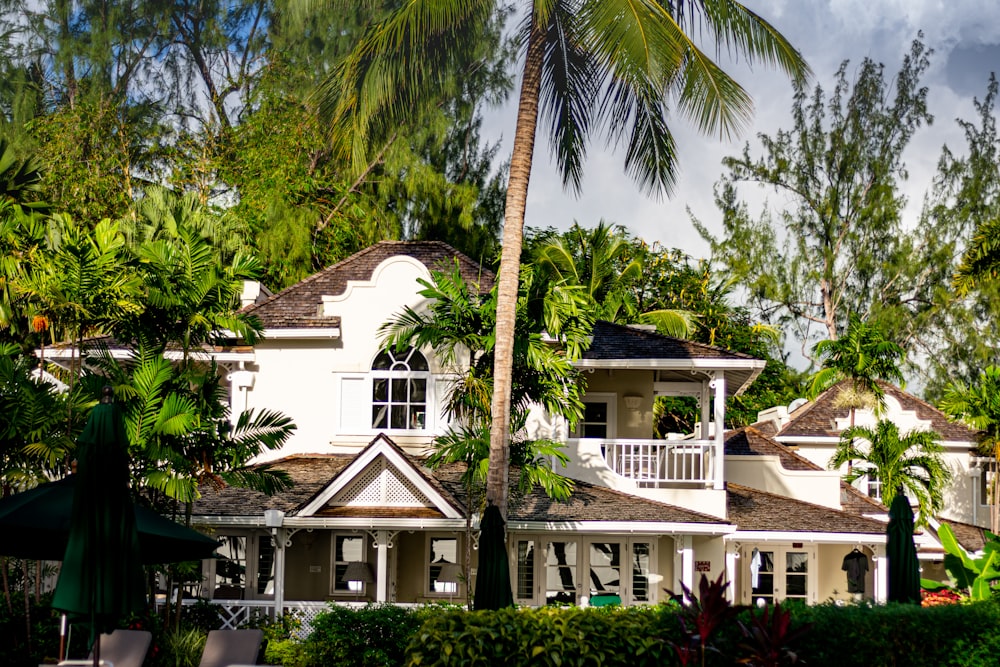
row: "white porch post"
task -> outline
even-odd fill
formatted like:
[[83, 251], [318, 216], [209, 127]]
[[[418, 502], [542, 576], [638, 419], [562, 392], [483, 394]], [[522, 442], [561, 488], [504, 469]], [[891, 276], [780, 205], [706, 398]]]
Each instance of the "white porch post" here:
[[885, 553], [885, 549], [884, 545], [873, 545], [873, 556], [875, 563], [875, 602], [880, 603], [886, 603], [888, 595], [888, 560]]
[[377, 530], [377, 549], [376, 599], [377, 602], [384, 602], [388, 601], [388, 551], [390, 536], [388, 530]]
[[702, 381], [700, 395], [700, 418], [701, 430], [697, 437], [701, 440], [709, 440], [711, 413], [711, 390], [712, 383], [710, 379], [708, 382]]
[[680, 556], [680, 567], [681, 573], [680, 580], [687, 589], [693, 591], [694, 585], [694, 558], [691, 535], [684, 535], [677, 538], [675, 542]]
[[724, 488], [724, 430], [725, 412], [726, 382], [724, 373], [720, 371], [710, 384], [715, 389], [714, 404], [714, 482], [713, 489], [720, 490]]
[[727, 599], [732, 604], [736, 604], [736, 582], [739, 551], [740, 547], [736, 544], [727, 545], [725, 558], [726, 578], [729, 584], [727, 588]]
[[274, 558], [274, 595], [275, 621], [283, 615], [285, 575], [285, 563], [286, 529], [284, 528], [273, 529], [272, 540], [275, 549]]

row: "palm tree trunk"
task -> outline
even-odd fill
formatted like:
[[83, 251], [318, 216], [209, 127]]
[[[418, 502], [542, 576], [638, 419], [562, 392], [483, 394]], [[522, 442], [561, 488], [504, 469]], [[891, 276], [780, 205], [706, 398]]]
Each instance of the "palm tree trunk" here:
[[544, 28], [534, 19], [527, 46], [506, 198], [501, 260], [498, 279], [494, 381], [491, 411], [490, 452], [487, 479], [487, 501], [496, 505], [506, 521], [509, 471], [509, 428], [515, 322], [525, 210], [536, 132], [543, 63]]

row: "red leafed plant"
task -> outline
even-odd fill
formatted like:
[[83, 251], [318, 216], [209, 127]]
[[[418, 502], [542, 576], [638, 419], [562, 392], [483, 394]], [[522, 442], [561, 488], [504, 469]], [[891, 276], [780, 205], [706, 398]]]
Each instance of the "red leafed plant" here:
[[737, 663], [759, 667], [779, 667], [798, 663], [800, 657], [788, 645], [809, 630], [810, 624], [805, 624], [793, 630], [791, 626], [792, 618], [791, 613], [783, 608], [778, 603], [771, 607], [766, 607], [760, 616], [756, 615], [752, 607], [750, 611], [751, 617], [749, 626], [739, 622], [744, 639], [739, 646], [745, 654]]
[[[679, 617], [683, 637], [680, 642], [669, 642], [676, 652], [681, 665], [692, 665], [697, 658], [704, 665], [706, 652], [714, 649], [709, 642], [710, 637], [721, 625], [735, 616], [736, 612], [727, 598], [725, 593], [730, 583], [722, 581], [726, 573], [722, 572], [715, 581], [711, 581], [702, 573], [697, 597], [681, 582], [685, 605]], [[668, 590], [672, 598], [677, 596]]]

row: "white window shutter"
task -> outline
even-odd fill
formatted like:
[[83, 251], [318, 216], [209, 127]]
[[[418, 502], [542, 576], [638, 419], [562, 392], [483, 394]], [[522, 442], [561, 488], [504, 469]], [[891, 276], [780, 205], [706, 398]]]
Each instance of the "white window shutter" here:
[[370, 386], [365, 376], [349, 376], [341, 378], [340, 395], [340, 416], [341, 430], [346, 433], [363, 433], [371, 430], [371, 401]]

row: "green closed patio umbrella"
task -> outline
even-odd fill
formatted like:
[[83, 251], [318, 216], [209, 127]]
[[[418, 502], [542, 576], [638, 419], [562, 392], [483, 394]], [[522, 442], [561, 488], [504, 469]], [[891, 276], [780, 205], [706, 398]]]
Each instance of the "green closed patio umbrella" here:
[[477, 610], [491, 609], [495, 610], [514, 605], [510, 579], [509, 563], [507, 555], [504, 522], [498, 508], [490, 502], [485, 511], [480, 524], [479, 558], [473, 608]]
[[139, 540], [129, 485], [127, 441], [120, 411], [112, 401], [110, 388], [106, 387], [100, 403], [93, 409], [83, 432], [78, 440], [77, 474], [68, 540], [52, 604], [53, 608], [65, 612], [71, 619], [87, 623], [94, 646], [93, 665], [97, 667], [100, 659], [99, 637], [102, 632], [111, 632], [122, 619], [145, 608], [143, 571], [140, 556]]
[[913, 537], [914, 525], [914, 515], [905, 493], [900, 489], [896, 494], [890, 506], [887, 530], [888, 601], [920, 604], [920, 584], [919, 563]]

